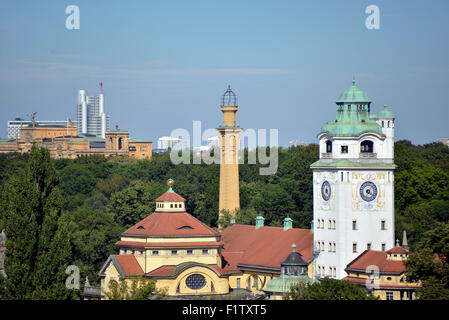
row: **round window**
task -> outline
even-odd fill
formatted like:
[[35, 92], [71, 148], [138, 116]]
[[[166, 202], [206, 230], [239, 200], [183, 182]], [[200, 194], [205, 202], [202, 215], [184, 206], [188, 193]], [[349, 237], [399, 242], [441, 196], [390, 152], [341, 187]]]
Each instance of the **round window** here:
[[186, 283], [187, 287], [193, 290], [197, 290], [202, 288], [205, 286], [206, 282], [206, 280], [204, 276], [199, 274], [193, 274], [188, 277], [187, 276]]

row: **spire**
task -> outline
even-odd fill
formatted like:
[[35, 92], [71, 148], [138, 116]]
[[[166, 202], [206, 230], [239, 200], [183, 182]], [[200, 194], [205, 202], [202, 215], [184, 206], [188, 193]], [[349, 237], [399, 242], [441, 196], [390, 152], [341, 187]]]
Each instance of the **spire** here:
[[408, 243], [407, 239], [406, 230], [403, 230], [402, 246], [403, 248], [408, 250]]
[[104, 83], [100, 82], [100, 94], [103, 94], [103, 84]]

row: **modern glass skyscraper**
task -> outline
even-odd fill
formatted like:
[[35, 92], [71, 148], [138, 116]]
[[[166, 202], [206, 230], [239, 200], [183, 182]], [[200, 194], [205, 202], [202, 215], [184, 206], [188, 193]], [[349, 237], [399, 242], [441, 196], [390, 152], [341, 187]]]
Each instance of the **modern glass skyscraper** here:
[[78, 132], [84, 134], [91, 134], [95, 136], [105, 138], [105, 133], [109, 128], [109, 118], [104, 112], [104, 103], [103, 86], [101, 81], [100, 84], [100, 96], [87, 96], [85, 90], [78, 90], [78, 103], [77, 107], [78, 127]]

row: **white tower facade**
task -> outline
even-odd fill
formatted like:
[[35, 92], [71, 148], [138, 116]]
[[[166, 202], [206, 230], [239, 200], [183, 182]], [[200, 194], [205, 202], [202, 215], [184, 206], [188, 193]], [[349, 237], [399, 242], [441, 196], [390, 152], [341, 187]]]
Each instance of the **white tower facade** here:
[[337, 116], [335, 121], [326, 123], [318, 134], [320, 156], [318, 161], [311, 165], [313, 172], [313, 226], [315, 250], [317, 254], [313, 273], [318, 277], [330, 277], [341, 279], [346, 276], [345, 267], [365, 250], [387, 250], [394, 247], [394, 116], [386, 107], [376, 115], [370, 113], [371, 103], [366, 97], [364, 92], [358, 89], [354, 82], [350, 89], [343, 92], [337, 102]]
[[86, 134], [95, 135], [99, 137], [105, 138], [105, 133], [109, 128], [109, 117], [105, 114], [104, 109], [104, 100], [103, 87], [101, 82], [99, 87], [101, 87], [99, 96], [87, 96], [85, 90], [78, 90], [78, 115], [79, 133]]

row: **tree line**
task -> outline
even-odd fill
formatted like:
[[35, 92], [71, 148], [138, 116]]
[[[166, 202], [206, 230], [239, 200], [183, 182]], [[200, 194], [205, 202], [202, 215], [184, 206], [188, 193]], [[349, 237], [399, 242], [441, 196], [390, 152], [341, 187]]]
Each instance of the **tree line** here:
[[[169, 153], [153, 154], [152, 160], [139, 160], [126, 157], [113, 157], [93, 156], [70, 159], [51, 160], [45, 150], [36, 148], [29, 154], [0, 154], [0, 182], [2, 195], [0, 201], [0, 230], [5, 229], [8, 236], [8, 244], [18, 249], [6, 253], [9, 262], [32, 254], [35, 263], [18, 272], [23, 275], [33, 270], [38, 274], [46, 274], [51, 271], [38, 267], [46, 260], [58, 259], [60, 265], [75, 264], [81, 269], [81, 279], [88, 275], [91, 283], [99, 284], [98, 272], [108, 256], [117, 252], [115, 242], [119, 240], [121, 233], [154, 211], [156, 198], [167, 190], [166, 181], [170, 178], [175, 180], [174, 190], [186, 199], [186, 210], [207, 225], [218, 227], [219, 164], [175, 165], [171, 163]], [[434, 234], [441, 234], [441, 229], [447, 228], [449, 215], [449, 148], [439, 143], [414, 146], [410, 141], [403, 140], [395, 143], [395, 162], [398, 166], [395, 175], [395, 195], [396, 237], [401, 240], [402, 230], [406, 229], [411, 250], [418, 252], [424, 247], [443, 257], [448, 246], [428, 247], [421, 242]], [[281, 226], [285, 217], [291, 217], [295, 228], [309, 228], [313, 217], [312, 171], [309, 166], [318, 159], [318, 145], [312, 145], [278, 149], [279, 163], [276, 174], [265, 176], [259, 174], [260, 164], [243, 164], [239, 165], [240, 185], [240, 210], [237, 223], [253, 224], [256, 215], [263, 215], [266, 225]], [[39, 281], [27, 275], [12, 290], [22, 290], [20, 297], [29, 298], [52, 295], [38, 291], [33, 295], [24, 288], [39, 288]], [[67, 256], [60, 253], [57, 258], [52, 251], [56, 247], [67, 250]], [[6, 266], [12, 276], [15, 271], [8, 261]], [[53, 288], [51, 294], [59, 294], [60, 288]], [[432, 283], [442, 280], [433, 274]], [[48, 239], [50, 233], [60, 236]], [[48, 283], [57, 280], [48, 276]], [[65, 298], [73, 298], [68, 293]]]

